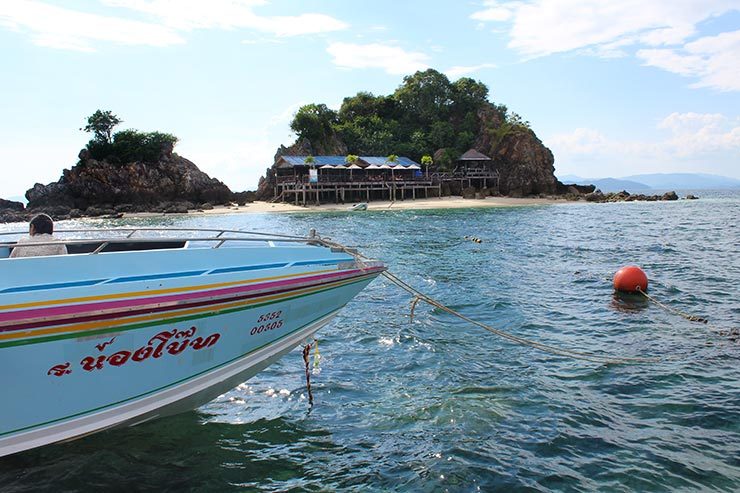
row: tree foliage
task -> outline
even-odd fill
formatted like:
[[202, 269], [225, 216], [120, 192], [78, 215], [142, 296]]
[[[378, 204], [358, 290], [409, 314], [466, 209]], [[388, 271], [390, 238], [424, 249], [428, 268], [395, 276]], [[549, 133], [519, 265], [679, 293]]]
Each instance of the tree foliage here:
[[392, 153], [407, 156], [418, 161], [423, 156], [430, 156], [443, 149], [442, 158], [435, 164], [441, 167], [452, 167], [456, 158], [473, 146], [481, 130], [480, 112], [484, 107], [496, 110], [509, 131], [529, 126], [517, 114], [509, 114], [507, 107], [489, 102], [489, 91], [486, 85], [473, 79], [465, 77], [452, 82], [443, 74], [431, 68], [405, 77], [402, 84], [390, 95], [377, 95], [367, 92], [360, 92], [353, 96], [345, 98], [339, 110], [334, 111], [321, 104], [310, 104], [299, 108], [291, 124], [291, 129], [300, 137], [309, 139], [313, 145], [324, 146], [336, 137], [347, 146], [347, 151], [353, 155], [367, 155], [386, 156]]
[[123, 121], [108, 110], [103, 111], [99, 109], [97, 111], [87, 118], [87, 125], [81, 129], [87, 132], [92, 132], [94, 136], [93, 139], [101, 143], [112, 143], [112, 129]]
[[309, 104], [303, 106], [298, 110], [291, 123], [290, 128], [301, 138], [309, 139], [313, 144], [324, 144], [328, 142], [334, 131], [333, 127], [337, 122], [337, 113], [323, 104]]
[[178, 139], [174, 135], [158, 132], [140, 132], [133, 129], [129, 129], [115, 133], [113, 139], [112, 154], [117, 157], [120, 162], [125, 163], [137, 161], [149, 163], [155, 162], [160, 159], [163, 152], [167, 147], [175, 145]]
[[158, 162], [164, 152], [172, 149], [179, 139], [172, 134], [157, 132], [142, 132], [132, 129], [112, 133], [113, 128], [123, 121], [109, 111], [98, 110], [88, 118], [88, 124], [83, 130], [94, 133], [94, 137], [88, 143], [86, 148], [93, 159], [104, 160], [120, 164], [138, 161], [148, 163]]

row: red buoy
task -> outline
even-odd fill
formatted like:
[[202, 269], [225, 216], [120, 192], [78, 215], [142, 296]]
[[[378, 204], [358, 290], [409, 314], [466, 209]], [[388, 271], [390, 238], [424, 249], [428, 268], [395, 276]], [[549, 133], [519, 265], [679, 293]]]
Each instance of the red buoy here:
[[613, 279], [613, 283], [615, 290], [623, 292], [632, 293], [638, 292], [640, 290], [646, 292], [648, 287], [648, 278], [644, 271], [639, 266], [625, 266], [616, 272]]

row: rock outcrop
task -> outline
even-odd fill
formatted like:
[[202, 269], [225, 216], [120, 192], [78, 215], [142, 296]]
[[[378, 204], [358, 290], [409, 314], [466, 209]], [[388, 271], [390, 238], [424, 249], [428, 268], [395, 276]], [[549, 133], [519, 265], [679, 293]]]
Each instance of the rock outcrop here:
[[[618, 192], [610, 192], [606, 194], [602, 193], [599, 189], [583, 195], [583, 200], [590, 202], [597, 202], [601, 203], [608, 202], [621, 202], [644, 201], [671, 201], [678, 200], [678, 196], [675, 191], [668, 192], [660, 195], [631, 194], [625, 190]], [[575, 197], [576, 201], [580, 199], [580, 197]]]
[[176, 203], [189, 203], [194, 206], [201, 203], [222, 204], [230, 202], [233, 194], [225, 184], [201, 171], [194, 163], [172, 152], [172, 147], [164, 149], [158, 161], [154, 163], [133, 162], [120, 164], [92, 159], [86, 149], [80, 152], [78, 164], [70, 169], [65, 169], [59, 181], [47, 185], [37, 184], [26, 192], [29, 209], [59, 207], [82, 211], [110, 210], [125, 205], [132, 211], [144, 211], [170, 209], [183, 209]]
[[500, 172], [499, 190], [503, 195], [518, 196], [545, 194], [555, 194], [558, 190], [558, 182], [554, 175], [554, 157], [550, 149], [546, 147], [531, 129], [521, 125], [511, 125], [505, 122], [502, 114], [492, 105], [486, 105], [479, 112], [480, 129], [473, 148], [493, 159], [495, 168]]

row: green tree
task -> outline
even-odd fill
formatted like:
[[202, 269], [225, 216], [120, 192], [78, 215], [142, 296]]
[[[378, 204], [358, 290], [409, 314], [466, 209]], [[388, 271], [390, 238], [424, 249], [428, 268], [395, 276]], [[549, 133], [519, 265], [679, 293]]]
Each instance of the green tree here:
[[421, 164], [425, 166], [426, 168], [426, 175], [428, 178], [428, 170], [430, 165], [433, 165], [434, 162], [432, 156], [428, 155], [424, 155], [421, 159]]
[[440, 169], [444, 171], [448, 171], [452, 170], [454, 162], [459, 154], [453, 149], [448, 148], [443, 150], [437, 162]]
[[452, 86], [453, 111], [461, 117], [471, 112], [475, 112], [488, 102], [488, 87], [484, 84], [471, 78], [463, 77], [454, 82]]
[[429, 134], [429, 139], [434, 149], [449, 147], [453, 146], [455, 141], [455, 130], [452, 124], [446, 121], [436, 121], [431, 126]]
[[125, 163], [138, 161], [148, 163], [153, 163], [159, 160], [166, 148], [173, 147], [177, 143], [178, 138], [171, 134], [156, 132], [142, 132], [132, 129], [117, 132], [113, 135], [113, 139], [111, 153], [119, 162]]
[[109, 110], [104, 111], [98, 110], [87, 119], [87, 125], [81, 129], [87, 132], [92, 132], [94, 136], [93, 138], [99, 142], [110, 144], [112, 143], [112, 131], [114, 127], [123, 122]]
[[354, 164], [359, 160], [359, 156], [352, 154], [348, 154], [345, 158], [345, 163], [349, 165], [353, 165]]
[[376, 115], [382, 118], [394, 118], [396, 111], [396, 102], [392, 97], [384, 96], [375, 96], [371, 93], [367, 92], [359, 92], [355, 96], [344, 98], [343, 102], [338, 113], [338, 118], [340, 122], [350, 122], [359, 117], [368, 117]]
[[453, 95], [452, 87], [448, 79], [444, 74], [432, 69], [424, 71], [418, 71], [414, 75], [404, 77], [404, 83], [394, 93], [394, 97], [407, 120], [416, 121], [422, 124], [430, 124], [435, 121], [447, 119]]
[[299, 109], [289, 127], [301, 138], [308, 139], [313, 145], [320, 145], [329, 141], [329, 137], [334, 133], [333, 125], [337, 124], [337, 116], [336, 112], [330, 109], [324, 104], [309, 104], [303, 106]]
[[310, 155], [306, 157], [305, 156], [304, 163], [310, 166], [313, 166], [315, 162], [315, 158], [312, 156]]
[[389, 154], [386, 159], [386, 163], [393, 164], [398, 163], [398, 156], [394, 154]]

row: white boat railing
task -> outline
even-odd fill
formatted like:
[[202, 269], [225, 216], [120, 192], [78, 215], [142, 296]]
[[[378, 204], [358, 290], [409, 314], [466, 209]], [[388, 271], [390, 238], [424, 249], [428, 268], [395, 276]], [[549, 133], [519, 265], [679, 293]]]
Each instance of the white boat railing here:
[[[2, 237], [27, 235], [28, 231], [0, 232], [0, 248], [11, 248], [29, 246], [56, 245], [63, 244], [68, 246], [97, 244], [101, 243], [92, 251], [82, 253], [96, 254], [102, 252], [110, 245], [125, 244], [153, 245], [168, 242], [173, 243], [177, 242], [182, 243], [181, 249], [188, 243], [213, 243], [212, 248], [219, 248], [227, 242], [262, 242], [273, 248], [276, 242], [283, 243], [303, 243], [311, 245], [322, 245], [322, 240], [312, 229], [307, 237], [252, 231], [221, 229], [193, 228], [160, 228], [139, 227], [135, 228], [77, 229], [59, 229], [54, 232], [54, 239], [50, 241], [18, 244], [16, 239], [3, 241]], [[71, 235], [81, 235], [82, 237], [68, 237]]]

